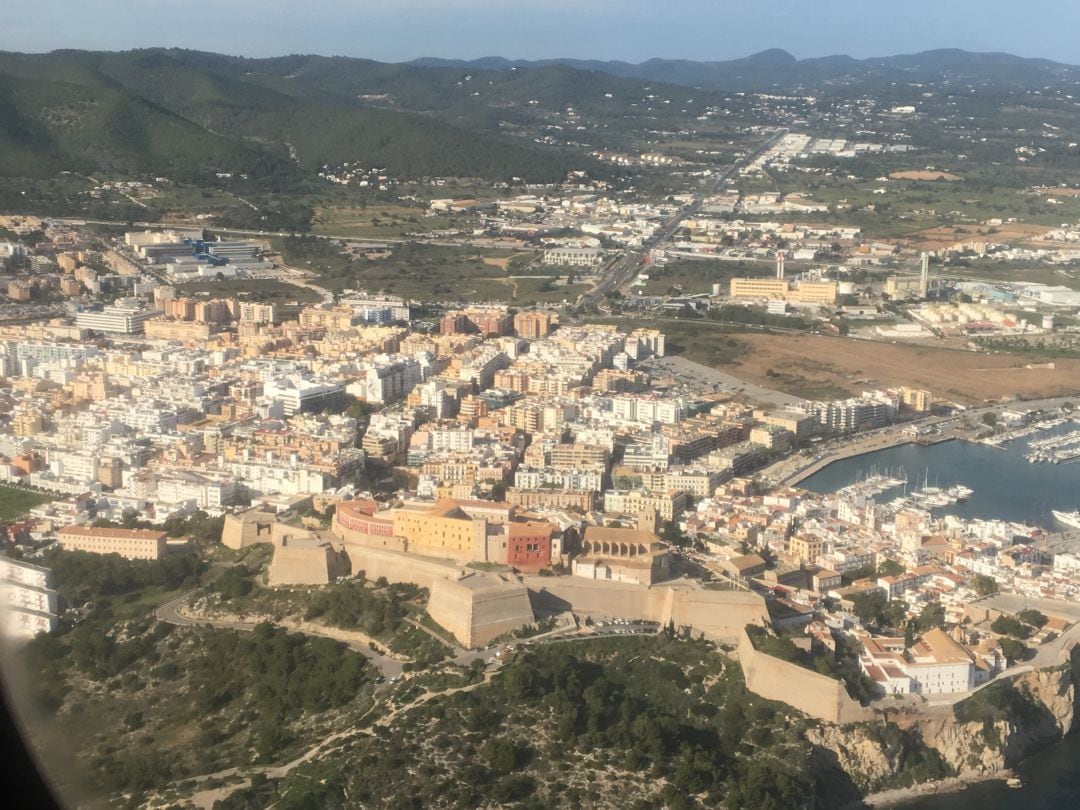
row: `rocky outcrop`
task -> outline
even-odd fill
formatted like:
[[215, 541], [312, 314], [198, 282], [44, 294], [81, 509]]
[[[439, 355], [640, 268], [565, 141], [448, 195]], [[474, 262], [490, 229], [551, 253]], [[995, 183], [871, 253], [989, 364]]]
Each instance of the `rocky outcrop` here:
[[845, 725], [822, 725], [808, 730], [807, 739], [815, 748], [815, 759], [823, 768], [841, 768], [860, 790], [866, 793], [932, 779], [956, 777], [969, 782], [998, 775], [1079, 727], [1077, 677], [1080, 672], [1080, 656], [1074, 656], [1072, 667], [1032, 671], [982, 690], [961, 705], [930, 710], [884, 712], [875, 721]]
[[846, 774], [862, 792], [871, 792], [886, 782], [901, 769], [898, 752], [889, 752], [876, 737], [872, 737], [864, 724], [844, 726], [827, 725], [808, 730], [807, 739], [814, 747], [811, 761], [816, 771], [825, 772], [838, 768]]

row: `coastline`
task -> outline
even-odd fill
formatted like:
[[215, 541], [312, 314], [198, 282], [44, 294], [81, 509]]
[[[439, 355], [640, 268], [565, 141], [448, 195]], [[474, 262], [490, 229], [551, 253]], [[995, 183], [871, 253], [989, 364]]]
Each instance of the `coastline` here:
[[[863, 445], [859, 444], [838, 450], [785, 477], [781, 482], [782, 486], [797, 486], [803, 481], [820, 472], [835, 463], [857, 457], [901, 446], [918, 443], [913, 437], [900, 437], [894, 440], [878, 443]], [[951, 437], [934, 443], [955, 440]]]
[[901, 806], [908, 801], [929, 796], [944, 795], [961, 791], [973, 785], [993, 781], [1004, 781], [1015, 776], [1013, 769], [1005, 768], [977, 778], [972, 776], [956, 777], [917, 784], [909, 787], [889, 789], [869, 794], [863, 798], [844, 806], [841, 810], [861, 810], [865, 808], [889, 808]]

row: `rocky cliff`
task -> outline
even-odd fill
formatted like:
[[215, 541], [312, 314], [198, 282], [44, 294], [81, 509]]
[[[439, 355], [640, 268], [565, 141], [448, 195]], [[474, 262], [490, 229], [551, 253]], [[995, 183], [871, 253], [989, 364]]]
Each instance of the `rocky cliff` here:
[[1030, 672], [992, 684], [956, 706], [920, 711], [886, 710], [875, 721], [845, 725], [822, 725], [807, 732], [807, 738], [815, 748], [815, 761], [825, 769], [840, 768], [861, 792], [868, 793], [953, 777], [969, 781], [991, 777], [1027, 758], [1080, 727], [1080, 654], [1074, 653], [1071, 666]]

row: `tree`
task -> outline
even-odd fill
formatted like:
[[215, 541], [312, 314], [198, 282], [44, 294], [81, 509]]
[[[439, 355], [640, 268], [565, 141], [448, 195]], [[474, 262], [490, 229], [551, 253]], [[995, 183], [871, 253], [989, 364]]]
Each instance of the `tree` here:
[[853, 610], [855, 614], [864, 625], [879, 625], [885, 603], [885, 597], [879, 590], [852, 597]]
[[921, 611], [917, 621], [919, 629], [923, 632], [931, 629], [943, 627], [945, 622], [945, 612], [944, 608], [941, 604], [934, 602], [926, 605]]
[[872, 565], [869, 564], [849, 572], [842, 577], [849, 582], [861, 579], [871, 578], [875, 576], [876, 572]]
[[1023, 660], [1025, 657], [1028, 649], [1024, 643], [1016, 639], [1010, 638], [1004, 638], [1000, 640], [1000, 646], [1003, 653], [1007, 658], [1015, 662]]
[[996, 426], [998, 419], [998, 415], [994, 412], [990, 411], [982, 415], [981, 420], [984, 424], [991, 427]]
[[907, 620], [907, 606], [905, 602], [898, 600], [892, 600], [886, 603], [883, 614], [883, 623], [889, 627], [898, 628], [905, 624]]
[[886, 559], [879, 565], [878, 574], [882, 576], [898, 576], [904, 573], [906, 569], [904, 565], [893, 559]]
[[1022, 610], [1017, 613], [1017, 617], [1020, 621], [1037, 628], [1042, 628], [1048, 621], [1048, 617], [1036, 609], [1028, 608]]
[[856, 615], [863, 624], [867, 626], [900, 628], [905, 625], [907, 614], [907, 607], [904, 602], [897, 600], [889, 601], [881, 591], [874, 591], [852, 597], [853, 609]]
[[988, 596], [998, 592], [998, 585], [994, 578], [987, 575], [977, 574], [972, 581], [972, 587], [980, 597]]
[[1031, 633], [1031, 629], [1027, 625], [1020, 621], [1015, 617], [1002, 614], [995, 619], [991, 625], [991, 630], [996, 633], [1003, 635], [1008, 635], [1023, 639], [1028, 637]]
[[690, 540], [680, 529], [677, 521], [672, 520], [667, 523], [663, 530], [661, 538], [664, 542], [674, 546], [686, 547], [690, 545]]

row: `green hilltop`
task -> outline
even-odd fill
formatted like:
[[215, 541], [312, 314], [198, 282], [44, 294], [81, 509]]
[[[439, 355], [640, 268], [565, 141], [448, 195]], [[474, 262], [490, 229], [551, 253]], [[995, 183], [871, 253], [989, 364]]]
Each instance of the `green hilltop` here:
[[[348, 161], [401, 176], [454, 176], [506, 181], [516, 176], [532, 182], [559, 182], [573, 169], [596, 168], [580, 151], [553, 148], [499, 133], [500, 120], [515, 121], [513, 110], [495, 112], [499, 99], [450, 98], [444, 88], [459, 81], [460, 69], [438, 70], [318, 57], [250, 60], [185, 51], [148, 50], [117, 53], [62, 51], [42, 55], [0, 54], [0, 176], [47, 177], [59, 172], [150, 172], [192, 182], [219, 172], [243, 173], [282, 185], [312, 177], [323, 167]], [[398, 101], [376, 107], [360, 97], [391, 93]]]

